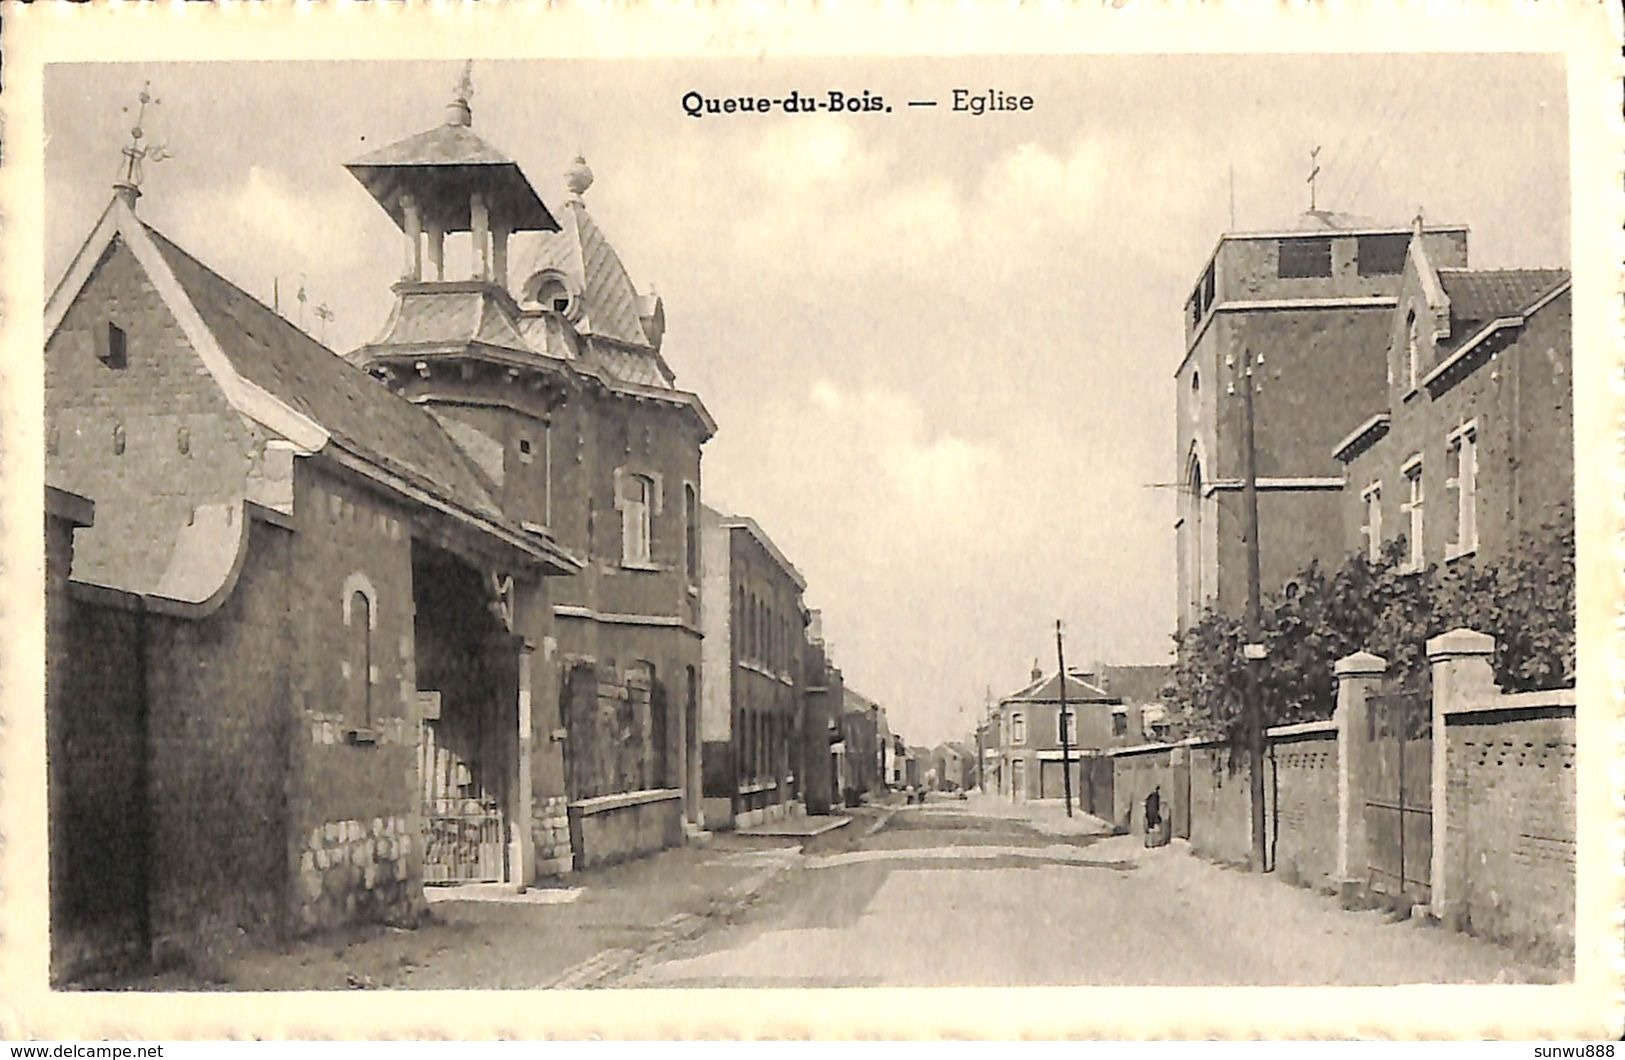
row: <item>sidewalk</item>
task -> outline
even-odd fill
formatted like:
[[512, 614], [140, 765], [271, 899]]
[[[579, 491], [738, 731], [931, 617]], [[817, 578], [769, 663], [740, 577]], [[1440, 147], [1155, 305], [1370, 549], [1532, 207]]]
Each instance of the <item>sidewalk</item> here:
[[[554, 887], [530, 891], [529, 900], [493, 901], [490, 895], [471, 893], [467, 899], [436, 896], [429, 923], [415, 929], [367, 926], [301, 940], [283, 950], [248, 952], [204, 973], [166, 972], [132, 986], [162, 990], [525, 989], [552, 986], [587, 986], [614, 973], [649, 949], [694, 936], [745, 905], [799, 858], [798, 843], [761, 838], [745, 839], [718, 834], [709, 844], [675, 848], [624, 864], [572, 874]], [[549, 890], [580, 889], [572, 901], [544, 901]]]

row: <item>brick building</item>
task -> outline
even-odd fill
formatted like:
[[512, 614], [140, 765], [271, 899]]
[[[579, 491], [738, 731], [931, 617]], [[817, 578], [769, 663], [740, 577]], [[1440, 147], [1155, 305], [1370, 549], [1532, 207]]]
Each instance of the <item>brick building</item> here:
[[1505, 554], [1525, 531], [1535, 531], [1574, 495], [1571, 285], [1567, 271], [1556, 269], [1470, 270], [1438, 266], [1423, 246], [1414, 244], [1407, 258], [1398, 300], [1379, 348], [1387, 355], [1387, 389], [1333, 451], [1346, 473], [1341, 525], [1346, 549], [1377, 557], [1384, 542], [1403, 536], [1407, 542], [1406, 565], [1418, 569], [1472, 555], [1490, 559]]
[[[569, 856], [561, 821], [537, 812], [539, 794], [560, 789], [563, 767], [543, 734], [558, 725], [545, 656], [549, 578], [580, 566], [544, 532], [504, 513], [493, 483], [429, 412], [392, 394], [141, 221], [134, 212], [139, 189], [122, 184], [45, 307], [46, 480], [95, 504], [66, 512], [79, 526], [70, 557], [54, 532], [48, 717], [54, 953], [59, 974], [107, 952], [164, 954], [274, 939], [347, 922], [415, 916], [429, 868], [524, 884], [540, 861]], [[475, 823], [437, 829], [424, 811], [421, 727], [441, 724], [456, 810]], [[109, 858], [131, 867], [115, 887], [101, 888]]]
[[[1242, 498], [1241, 404], [1228, 390], [1227, 361], [1249, 351], [1263, 360], [1255, 420], [1263, 588], [1268, 593], [1315, 559], [1334, 564], [1343, 556], [1342, 505], [1343, 468], [1331, 454], [1339, 442], [1386, 402], [1387, 387], [1381, 353], [1388, 339], [1413, 231], [1410, 227], [1381, 227], [1324, 211], [1305, 215], [1297, 229], [1258, 233], [1225, 233], [1203, 268], [1185, 308], [1185, 351], [1177, 372], [1177, 480], [1181, 485], [1177, 522], [1178, 612], [1180, 629], [1196, 621], [1206, 606], [1238, 614], [1247, 598]], [[1464, 268], [1467, 263], [1467, 229], [1460, 226], [1427, 226], [1419, 231], [1429, 259], [1438, 268]]]
[[958, 741], [946, 741], [931, 751], [932, 767], [935, 771], [937, 786], [940, 790], [951, 791], [966, 790], [975, 784], [975, 751]]
[[[804, 578], [752, 518], [724, 514], [701, 506], [701, 534], [707, 558], [702, 590], [705, 658], [702, 717], [705, 823], [709, 827], [748, 827], [801, 809], [802, 733], [803, 703], [800, 672], [805, 644]], [[827, 743], [827, 734], [821, 729], [814, 739]]]
[[[466, 90], [453, 99], [442, 124], [365, 156], [346, 166], [404, 233], [405, 261], [393, 308], [378, 338], [347, 355], [351, 361], [433, 416], [493, 483], [493, 494], [507, 520], [552, 540], [581, 563], [581, 572], [552, 596], [547, 650], [558, 670], [551, 677], [562, 704], [562, 724], [545, 738], [562, 748], [572, 848], [578, 866], [606, 861], [676, 842], [700, 821], [700, 449], [716, 427], [697, 395], [680, 389], [661, 352], [666, 320], [660, 299], [639, 292], [583, 202], [594, 176], [579, 157], [565, 177], [569, 195], [555, 217], [514, 162], [474, 134]], [[447, 239], [467, 233], [469, 275], [447, 275]]]
[[861, 795], [880, 791], [883, 787], [879, 772], [880, 754], [879, 724], [881, 707], [848, 685], [843, 688], [843, 708], [841, 716], [842, 737], [840, 762], [841, 768], [840, 789], [847, 804], [853, 806]]
[[[1064, 794], [1061, 687], [1058, 674], [1046, 674], [1035, 667], [1030, 685], [1000, 700], [996, 716], [998, 738], [998, 793], [1012, 799], [1060, 798]], [[1073, 758], [1072, 791], [1081, 792], [1079, 757], [1129, 742], [1125, 717], [1117, 709], [1123, 701], [1100, 687], [1094, 674], [1069, 668], [1065, 684], [1067, 739]]]
[[844, 753], [841, 717], [844, 705], [844, 676], [833, 660], [833, 650], [824, 637], [821, 612], [812, 608], [808, 613], [802, 666], [803, 724], [802, 758], [803, 794], [809, 814], [826, 814], [842, 801], [839, 756]]

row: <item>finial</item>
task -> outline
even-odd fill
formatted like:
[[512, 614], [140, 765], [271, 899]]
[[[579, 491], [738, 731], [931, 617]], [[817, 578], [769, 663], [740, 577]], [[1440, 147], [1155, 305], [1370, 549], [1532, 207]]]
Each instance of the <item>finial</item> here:
[[[139, 106], [135, 122], [130, 130], [131, 142], [121, 150], [125, 160], [123, 178], [114, 184], [115, 193], [132, 210], [140, 193], [140, 186], [143, 179], [143, 162], [161, 162], [172, 156], [162, 144], [154, 144], [143, 147], [142, 142], [145, 135], [143, 127], [145, 112], [149, 104], [157, 104], [162, 102], [150, 94], [150, 81], [146, 81], [138, 96]], [[128, 106], [122, 109], [128, 113]]]
[[474, 92], [472, 78], [472, 60], [466, 60], [454, 89], [453, 99], [447, 106], [446, 125], [469, 127], [472, 121], [471, 102]]
[[583, 156], [578, 154], [565, 174], [566, 186], [571, 193], [578, 198], [592, 185], [594, 177], [592, 170], [588, 167]]

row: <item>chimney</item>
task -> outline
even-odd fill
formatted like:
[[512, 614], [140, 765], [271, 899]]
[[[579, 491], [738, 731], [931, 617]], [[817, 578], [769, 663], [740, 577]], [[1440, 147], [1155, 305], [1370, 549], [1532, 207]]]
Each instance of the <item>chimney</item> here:
[[1030, 674], [1030, 678], [1034, 683], [1043, 677], [1043, 670], [1039, 667], [1037, 659], [1035, 659]]

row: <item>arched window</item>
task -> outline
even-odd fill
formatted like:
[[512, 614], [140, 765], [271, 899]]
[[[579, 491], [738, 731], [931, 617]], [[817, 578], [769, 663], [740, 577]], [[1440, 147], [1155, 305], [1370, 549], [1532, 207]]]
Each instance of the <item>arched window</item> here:
[[350, 697], [354, 727], [368, 730], [372, 725], [371, 675], [373, 666], [372, 655], [372, 603], [366, 593], [358, 589], [351, 594], [349, 610], [351, 676], [353, 692]]
[[1184, 538], [1186, 622], [1192, 625], [1200, 619], [1205, 596], [1203, 561], [1204, 557], [1203, 512], [1203, 473], [1199, 456], [1193, 453], [1188, 466], [1184, 499], [1185, 505]]
[[1405, 377], [1408, 389], [1413, 391], [1417, 387], [1419, 375], [1419, 337], [1417, 320], [1414, 311], [1407, 314], [1407, 323]]

